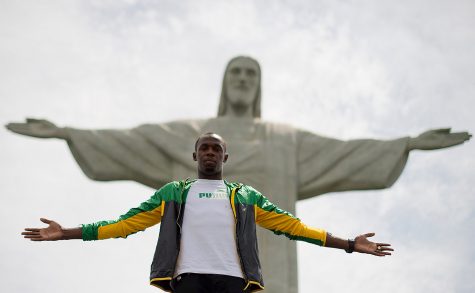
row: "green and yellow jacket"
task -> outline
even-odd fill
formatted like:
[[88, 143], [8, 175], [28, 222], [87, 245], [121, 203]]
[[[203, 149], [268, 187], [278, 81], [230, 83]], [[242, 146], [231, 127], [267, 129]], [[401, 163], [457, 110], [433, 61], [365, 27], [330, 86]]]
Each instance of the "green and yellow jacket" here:
[[[181, 231], [184, 209], [188, 192], [195, 179], [168, 183], [156, 192], [150, 199], [139, 206], [130, 210], [116, 221], [103, 221], [82, 225], [82, 235], [84, 241], [114, 238], [125, 238], [129, 235], [145, 229], [161, 222], [159, 237], [151, 268], [150, 284], [170, 292], [172, 291], [171, 284], [180, 248]], [[238, 183], [229, 183], [225, 181], [236, 223], [235, 227], [237, 247], [243, 273], [247, 284], [246, 288], [252, 292], [262, 290], [264, 286], [258, 254], [258, 249], [256, 233], [256, 223], [278, 235], [282, 234], [293, 240], [300, 240], [323, 246], [326, 240], [326, 231], [308, 227], [297, 218], [276, 206], [254, 188]]]

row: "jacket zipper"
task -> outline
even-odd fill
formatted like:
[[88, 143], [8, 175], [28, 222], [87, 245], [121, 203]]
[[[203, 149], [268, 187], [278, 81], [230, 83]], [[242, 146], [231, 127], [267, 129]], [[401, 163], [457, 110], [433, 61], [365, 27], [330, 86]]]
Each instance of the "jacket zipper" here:
[[[181, 180], [180, 184], [182, 187], [180, 195], [181, 202], [177, 218], [176, 223], [179, 228], [179, 231], [180, 243], [181, 241], [182, 228], [181, 226], [179, 222], [180, 222], [180, 218], [183, 207], [183, 196], [186, 184], [188, 180], [187, 178], [184, 183]], [[175, 260], [173, 270], [172, 279], [175, 272], [178, 259], [178, 254], [177, 257]], [[178, 252], [180, 249], [180, 247], [178, 247]]]
[[238, 256], [241, 266], [241, 270], [245, 280], [246, 284], [248, 283], [248, 278], [245, 272], [240, 250], [239, 241], [238, 231], [237, 227], [238, 223], [237, 214], [237, 210], [235, 206], [234, 201], [235, 195], [238, 189], [240, 189], [242, 185], [241, 184], [237, 187], [233, 188], [230, 199], [232, 208], [234, 213], [235, 223], [235, 232], [236, 240], [237, 252]]
[[181, 238], [182, 228], [179, 222], [180, 222], [180, 218], [184, 204], [183, 200], [183, 196], [186, 184], [188, 179], [186, 179], [184, 183], [182, 182], [180, 182], [180, 185], [182, 185], [182, 189], [180, 195], [180, 201], [181, 199], [180, 207], [179, 209], [176, 223], [179, 228], [180, 234], [180, 236]]

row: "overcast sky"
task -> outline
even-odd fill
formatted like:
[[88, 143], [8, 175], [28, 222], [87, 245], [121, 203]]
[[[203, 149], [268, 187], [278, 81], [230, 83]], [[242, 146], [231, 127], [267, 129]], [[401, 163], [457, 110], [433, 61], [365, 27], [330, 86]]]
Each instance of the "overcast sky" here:
[[[157, 123], [186, 118], [203, 118], [216, 116], [222, 74], [227, 61], [236, 55], [251, 55], [260, 62], [263, 74], [263, 120], [287, 123], [323, 135], [343, 139], [368, 138], [389, 139], [418, 134], [430, 128], [451, 127], [456, 131], [475, 129], [475, 2], [469, 0], [337, 1], [306, 0], [278, 1], [16, 1], [0, 0], [0, 122], [4, 124], [29, 117], [46, 118], [61, 126], [81, 128], [129, 128], [145, 123]], [[322, 248], [303, 243], [298, 245], [300, 292], [475, 292], [475, 252], [475, 148], [473, 141], [460, 146], [433, 152], [413, 151], [402, 175], [392, 188], [379, 191], [334, 193], [298, 202], [297, 215], [310, 225], [323, 228], [343, 237], [352, 237], [364, 232], [377, 232], [376, 240], [391, 242], [396, 250], [392, 257], [379, 258]], [[24, 227], [41, 225], [38, 217], [48, 217], [68, 226], [116, 217], [149, 197], [153, 190], [132, 182], [93, 183], [81, 172], [63, 141], [35, 139], [12, 134], [2, 127], [0, 131], [1, 224], [0, 263], [2, 292], [157, 292], [148, 282], [149, 269], [158, 233], [158, 226], [121, 241], [30, 243], [19, 236]]]

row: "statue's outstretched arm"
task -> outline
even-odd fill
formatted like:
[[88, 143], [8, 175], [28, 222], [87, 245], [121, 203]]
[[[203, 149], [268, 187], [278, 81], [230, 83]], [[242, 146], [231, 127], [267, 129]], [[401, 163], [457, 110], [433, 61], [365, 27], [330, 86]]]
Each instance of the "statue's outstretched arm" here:
[[451, 132], [450, 128], [426, 131], [414, 138], [407, 137], [389, 141], [365, 139], [361, 140], [341, 141], [323, 137], [304, 131], [299, 133], [301, 140], [298, 151], [299, 157], [299, 199], [305, 199], [316, 195], [330, 192], [352, 190], [362, 190], [388, 188], [395, 182], [403, 170], [410, 150], [434, 150], [459, 145], [469, 140], [472, 135], [467, 132]]
[[43, 119], [39, 119], [27, 118], [25, 123], [10, 123], [4, 126], [8, 129], [13, 132], [24, 135], [29, 136], [41, 138], [51, 138], [68, 139], [68, 135], [64, 128], [58, 127], [53, 123], [47, 120]]
[[473, 136], [467, 132], [451, 132], [451, 128], [446, 128], [444, 129], [439, 129], [429, 130], [424, 132], [418, 136], [414, 138], [410, 138], [408, 142], [408, 150], [431, 150], [445, 148], [461, 144], [469, 140]]
[[408, 156], [408, 137], [385, 141], [384, 140], [364, 139], [345, 141], [320, 136], [303, 130], [300, 134], [300, 143], [297, 151], [298, 157], [299, 191], [299, 200], [330, 192], [354, 190], [364, 190], [388, 188], [396, 181], [405, 166]]
[[[66, 127], [62, 128], [47, 120], [27, 118], [24, 123], [9, 123], [6, 128], [18, 134], [41, 138], [57, 138], [66, 140], [75, 159], [85, 174], [91, 179], [101, 181], [124, 180], [133, 180], [152, 187], [157, 188], [172, 180], [173, 163], [164, 151], [151, 142], [151, 134], [140, 132], [141, 127], [123, 130], [106, 129], [98, 130], [85, 130]], [[158, 141], [162, 137], [158, 135]]]

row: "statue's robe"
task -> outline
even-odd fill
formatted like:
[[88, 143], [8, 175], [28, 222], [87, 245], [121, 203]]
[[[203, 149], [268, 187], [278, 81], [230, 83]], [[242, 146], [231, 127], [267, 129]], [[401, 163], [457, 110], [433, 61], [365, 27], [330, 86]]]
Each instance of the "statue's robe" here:
[[[86, 175], [92, 179], [101, 181], [122, 180], [132, 180], [157, 189], [169, 181], [196, 177], [196, 163], [192, 158], [195, 142], [198, 136], [206, 132], [214, 132], [220, 134], [227, 142], [229, 159], [224, 166], [225, 180], [241, 182], [253, 186], [281, 208], [295, 214], [295, 201], [330, 192], [350, 190], [379, 189], [391, 186], [402, 172], [408, 157], [407, 138], [385, 141], [364, 139], [360, 140], [342, 141], [321, 136], [285, 125], [265, 122], [258, 119], [248, 119], [223, 117], [213, 119], [180, 121], [161, 124], [147, 124], [128, 130], [80, 130], [68, 128], [70, 138], [68, 142], [73, 155]], [[262, 265], [266, 292], [298, 293], [296, 243], [260, 228], [259, 235], [260, 258]], [[307, 223], [324, 229], [323, 223]]]

